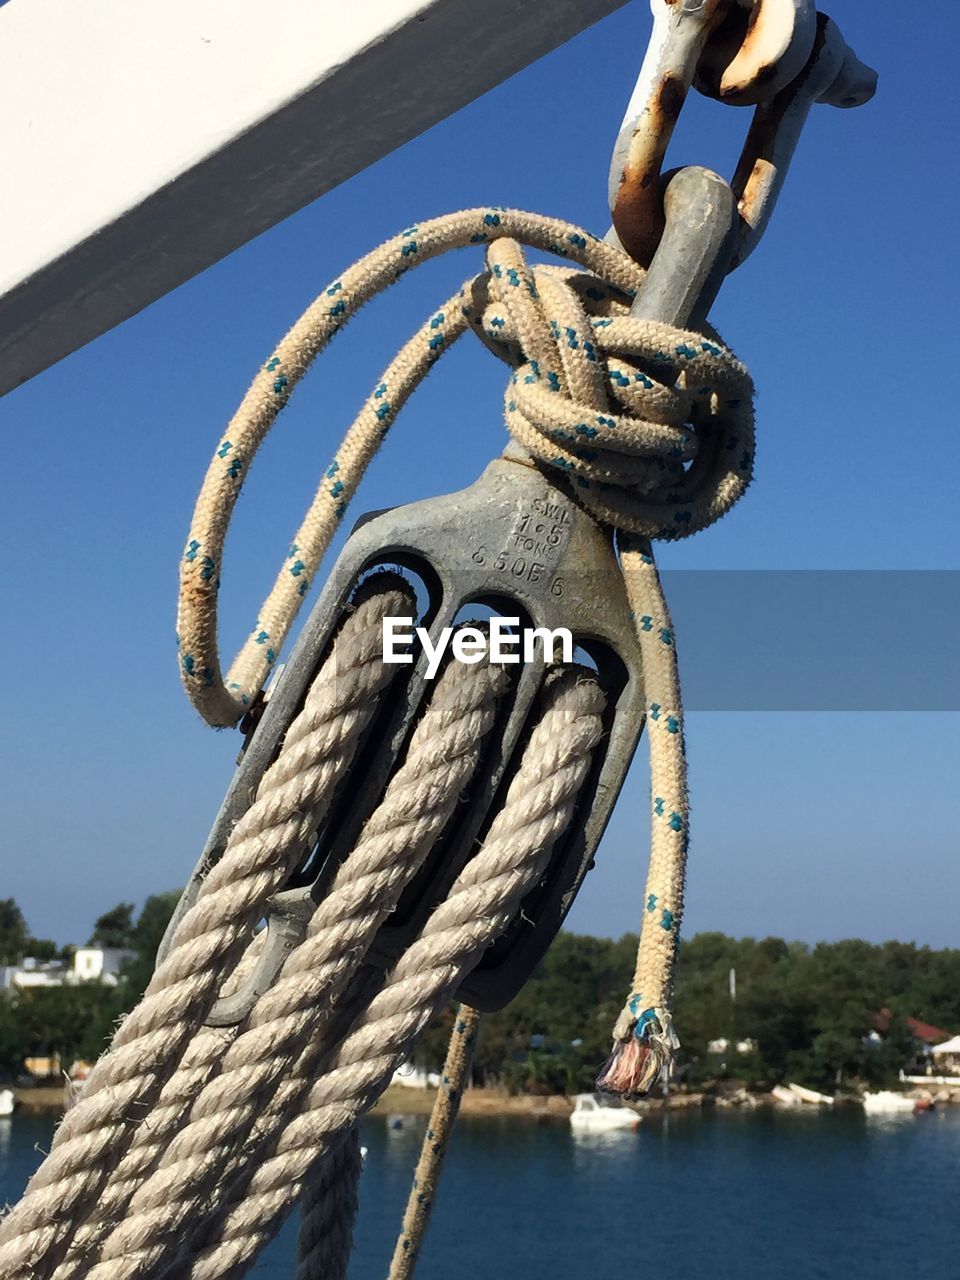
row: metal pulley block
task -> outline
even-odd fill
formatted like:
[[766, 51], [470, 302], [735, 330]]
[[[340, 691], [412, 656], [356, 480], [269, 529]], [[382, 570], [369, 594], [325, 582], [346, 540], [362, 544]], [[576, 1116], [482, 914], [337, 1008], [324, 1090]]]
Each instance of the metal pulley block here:
[[[418, 583], [418, 625], [428, 630], [432, 647], [468, 606], [484, 606], [517, 621], [521, 630], [566, 628], [594, 668], [607, 700], [605, 731], [570, 825], [555, 846], [543, 881], [524, 903], [521, 916], [464, 981], [459, 996], [484, 1012], [502, 1007], [520, 990], [559, 928], [590, 865], [632, 758], [642, 728], [644, 703], [638, 643], [612, 539], [573, 499], [562, 478], [549, 478], [513, 446], [464, 491], [365, 516], [357, 523], [250, 737], [224, 803], [170, 930], [195, 900], [205, 872], [223, 853], [229, 834], [251, 800], [328, 653], [360, 579], [377, 567], [400, 566]], [[390, 686], [307, 857], [267, 907], [266, 939], [254, 974], [236, 994], [218, 1001], [208, 1021], [222, 1025], [240, 1021], [275, 979], [288, 952], [302, 941], [313, 910], [378, 804], [429, 694], [427, 650], [423, 645]], [[370, 958], [387, 967], [405, 950], [480, 844], [534, 723], [547, 668], [540, 645], [533, 660], [517, 665], [513, 692], [486, 743], [468, 797], [381, 929]]]

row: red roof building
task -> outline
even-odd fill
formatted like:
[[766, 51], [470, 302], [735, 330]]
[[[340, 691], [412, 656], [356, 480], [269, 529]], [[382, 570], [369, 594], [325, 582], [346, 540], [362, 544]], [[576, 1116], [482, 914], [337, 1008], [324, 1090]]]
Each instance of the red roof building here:
[[[907, 1017], [906, 1022], [907, 1029], [915, 1039], [929, 1045], [938, 1044], [949, 1039], [951, 1033], [915, 1018]], [[876, 1031], [883, 1034], [888, 1030], [892, 1019], [892, 1012], [888, 1007], [884, 1007], [874, 1017], [873, 1024]]]

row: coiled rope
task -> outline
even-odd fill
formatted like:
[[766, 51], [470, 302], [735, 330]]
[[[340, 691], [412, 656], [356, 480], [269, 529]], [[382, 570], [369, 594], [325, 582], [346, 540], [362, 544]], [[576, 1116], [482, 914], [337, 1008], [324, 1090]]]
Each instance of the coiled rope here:
[[[164, 1276], [176, 1280], [242, 1276], [307, 1185], [316, 1188], [300, 1271], [313, 1275], [332, 1167], [353, 1167], [340, 1150], [427, 1023], [518, 910], [568, 821], [600, 730], [601, 695], [593, 682], [568, 671], [555, 680], [505, 801], [477, 854], [378, 991], [362, 961], [367, 944], [441, 831], [473, 769], [505, 678], [495, 667], [446, 670], [379, 809], [318, 910], [307, 939], [237, 1034], [203, 1029], [204, 1017], [246, 950], [265, 905], [304, 855], [394, 668], [382, 664], [380, 619], [406, 609], [401, 583], [362, 594], [258, 794], [177, 930], [170, 952], [56, 1135], [53, 1150], [0, 1230], [0, 1274], [13, 1280], [114, 1280]], [[366, 257], [324, 290], [263, 366], [216, 450], [199, 498], [182, 565], [178, 624], [181, 671], [189, 697], [211, 725], [233, 725], [256, 698], [351, 497], [402, 404], [439, 356], [469, 327], [514, 369], [506, 397], [507, 428], [540, 465], [565, 472], [584, 507], [619, 531], [622, 568], [641, 643], [651, 744], [653, 837], [637, 971], [602, 1084], [628, 1093], [646, 1088], [669, 1056], [673, 1039], [669, 1002], [687, 842], [687, 800], [674, 638], [648, 540], [688, 536], [728, 511], [749, 483], [754, 446], [750, 375], [717, 339], [629, 317], [627, 308], [644, 275], [624, 254], [565, 222], [506, 209], [467, 211], [410, 228]], [[431, 316], [384, 372], [333, 459], [251, 634], [224, 680], [217, 650], [217, 597], [227, 523], [257, 449], [311, 361], [360, 306], [418, 262], [469, 243], [487, 245], [487, 268]], [[592, 274], [526, 264], [521, 243], [574, 259]]]

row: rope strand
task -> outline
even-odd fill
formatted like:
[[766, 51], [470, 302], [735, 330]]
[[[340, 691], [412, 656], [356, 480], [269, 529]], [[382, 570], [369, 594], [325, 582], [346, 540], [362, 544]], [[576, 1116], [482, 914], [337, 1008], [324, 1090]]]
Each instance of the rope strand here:
[[468, 1083], [481, 1016], [479, 1011], [462, 1003], [456, 1012], [441, 1078], [425, 1134], [387, 1280], [408, 1280], [413, 1275], [433, 1209], [443, 1164], [464, 1091]]
[[117, 1224], [101, 1249], [102, 1261], [89, 1272], [89, 1280], [145, 1280], [163, 1270], [168, 1243], [215, 1206], [225, 1179], [236, 1169], [239, 1154], [247, 1165], [270, 1132], [263, 1120], [264, 1105], [283, 1079], [289, 1076], [305, 1045], [315, 1041], [374, 941], [377, 932], [445, 828], [479, 761], [482, 742], [494, 719], [497, 703], [510, 684], [502, 667], [470, 667], [454, 662], [444, 671], [411, 740], [407, 758], [392, 779], [381, 802], [311, 919], [307, 939], [289, 956], [274, 986], [260, 998], [235, 1042], [228, 1049], [217, 1072], [193, 1104], [187, 1122], [168, 1145], [154, 1173], [135, 1192], [124, 1220]]

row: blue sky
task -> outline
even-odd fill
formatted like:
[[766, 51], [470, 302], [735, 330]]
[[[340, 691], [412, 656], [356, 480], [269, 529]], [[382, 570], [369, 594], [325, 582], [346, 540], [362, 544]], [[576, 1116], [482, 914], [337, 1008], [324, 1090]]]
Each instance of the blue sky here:
[[[648, 37], [648, 6], [632, 4], [0, 402], [1, 521], [6, 628], [0, 896], [16, 896], [36, 933], [81, 942], [101, 909], [184, 883], [229, 780], [238, 739], [203, 727], [179, 690], [173, 639], [178, 561], [195, 494], [211, 451], [257, 365], [312, 296], [353, 259], [409, 222], [459, 207], [495, 203], [560, 214], [603, 234], [608, 155]], [[815, 110], [764, 244], [726, 284], [713, 319], [755, 374], [760, 439], [755, 485], [722, 524], [661, 552], [668, 569], [957, 570], [956, 478], [960, 465], [952, 386], [957, 274], [956, 77], [930, 53], [956, 46], [960, 13], [943, 5], [934, 32], [900, 6], [845, 0], [832, 13], [860, 55], [881, 71], [878, 98], [858, 111]], [[691, 711], [688, 719], [694, 822], [686, 928], [814, 939], [856, 935], [958, 945], [958, 714], [911, 707], [908, 682], [902, 711]], [[423, 266], [348, 328], [298, 391], [252, 473], [228, 544], [222, 598], [223, 649], [232, 653], [248, 628], [337, 439], [397, 344], [482, 260], [476, 253]], [[502, 445], [503, 366], [466, 338], [411, 401], [360, 493], [355, 513], [465, 486]], [[647, 783], [642, 749], [570, 924], [585, 931], [616, 934], [637, 926], [645, 870]], [[847, 666], [890, 661], [902, 678], [927, 630], [955, 613], [885, 605], [877, 593], [855, 626], [812, 608], [808, 624], [821, 647], [825, 633]], [[748, 115], [691, 97], [669, 163], [700, 162], [730, 173]], [[758, 653], [778, 651], [778, 618], [751, 618]], [[703, 634], [683, 636], [679, 645], [710, 654]]]

